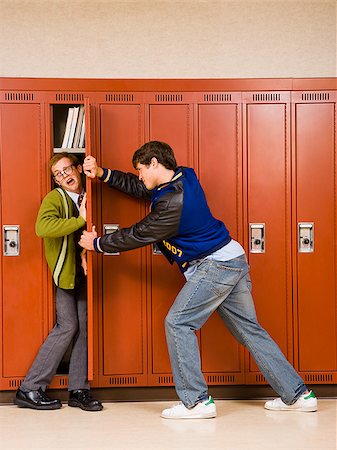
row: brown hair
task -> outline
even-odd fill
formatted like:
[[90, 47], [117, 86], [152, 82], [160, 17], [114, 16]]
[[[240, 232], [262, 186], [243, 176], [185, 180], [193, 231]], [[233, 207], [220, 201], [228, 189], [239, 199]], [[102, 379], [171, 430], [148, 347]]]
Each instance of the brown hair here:
[[52, 167], [59, 161], [63, 158], [68, 158], [75, 167], [76, 167], [81, 164], [80, 163], [77, 157], [73, 154], [71, 154], [67, 152], [63, 152], [55, 154], [51, 159], [50, 158], [49, 165], [50, 170], [52, 173]]
[[133, 155], [132, 162], [135, 169], [138, 163], [146, 165], [150, 164], [153, 157], [155, 157], [159, 163], [163, 165], [167, 169], [176, 171], [177, 167], [177, 163], [172, 149], [167, 143], [158, 141], [151, 141], [146, 143], [137, 150]]

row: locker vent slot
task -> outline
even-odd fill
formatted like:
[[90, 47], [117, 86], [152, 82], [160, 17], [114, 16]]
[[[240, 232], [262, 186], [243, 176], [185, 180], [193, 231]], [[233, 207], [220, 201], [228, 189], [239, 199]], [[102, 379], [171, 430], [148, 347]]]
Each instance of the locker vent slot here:
[[133, 102], [134, 100], [134, 95], [132, 94], [115, 93], [113, 94], [106, 94], [106, 101], [111, 102]]
[[67, 378], [59, 378], [58, 380], [58, 384], [59, 386], [63, 386], [64, 387], [68, 385], [67, 380]]
[[22, 379], [12, 379], [8, 380], [8, 387], [11, 388], [19, 388], [21, 385], [23, 381], [23, 377]]
[[257, 383], [266, 382], [266, 380], [264, 376], [260, 374], [255, 376], [255, 380]]
[[256, 93], [258, 94], [253, 94], [253, 101], [260, 102], [281, 101], [281, 94], [279, 93]]
[[138, 380], [137, 377], [131, 376], [127, 376], [129, 377], [110, 377], [109, 381], [110, 385], [120, 385], [118, 386], [127, 385], [133, 385], [138, 384]]
[[307, 101], [328, 101], [330, 97], [330, 94], [326, 92], [317, 92], [313, 93], [302, 93], [302, 100]]
[[332, 382], [333, 380], [333, 375], [331, 374], [309, 374], [305, 375], [305, 381], [308, 382]]
[[231, 94], [204, 94], [204, 101], [207, 102], [230, 102], [232, 97]]
[[5, 101], [33, 101], [34, 99], [34, 94], [32, 93], [12, 92], [6, 92], [5, 95]]
[[174, 383], [173, 376], [159, 376], [158, 379], [158, 383], [161, 384], [172, 384]]
[[83, 102], [84, 100], [84, 95], [80, 93], [57, 93], [56, 96], [56, 101], [61, 101], [61, 102], [65, 101], [70, 102]]
[[221, 384], [230, 383], [234, 383], [235, 381], [235, 376], [233, 375], [209, 375], [206, 377], [208, 383]]
[[183, 100], [183, 95], [181, 94], [155, 94], [155, 101], [158, 102], [182, 102]]

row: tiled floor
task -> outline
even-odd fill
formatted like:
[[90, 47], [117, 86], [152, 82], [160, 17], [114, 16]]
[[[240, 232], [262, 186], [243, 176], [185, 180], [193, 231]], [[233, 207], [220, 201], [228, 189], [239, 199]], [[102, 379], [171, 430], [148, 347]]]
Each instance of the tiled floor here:
[[304, 449], [321, 450], [337, 450], [337, 399], [321, 399], [319, 403], [319, 411], [315, 413], [283, 412], [266, 411], [263, 407], [264, 401], [216, 400], [218, 415], [217, 419], [197, 420], [167, 420], [159, 418], [162, 409], [171, 406], [174, 402], [136, 402], [104, 403], [104, 410], [100, 412], [85, 412], [76, 408], [71, 408], [64, 404], [62, 409], [54, 411], [37, 411], [10, 406], [0, 406], [0, 450], [16, 450], [90, 449], [105, 450], [170, 450], [252, 450], [256, 449], [277, 450], [300, 450]]

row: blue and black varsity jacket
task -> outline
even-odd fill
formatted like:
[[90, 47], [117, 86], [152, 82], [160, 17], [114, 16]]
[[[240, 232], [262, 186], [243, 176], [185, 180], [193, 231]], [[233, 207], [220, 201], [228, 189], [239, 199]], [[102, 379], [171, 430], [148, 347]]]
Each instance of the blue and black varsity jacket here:
[[151, 200], [151, 211], [144, 219], [128, 228], [123, 228], [112, 234], [105, 235], [94, 240], [94, 247], [97, 252], [105, 252], [110, 253], [121, 252], [141, 247], [155, 242], [172, 265], [175, 260], [182, 272], [186, 270], [190, 261], [202, 258], [214, 252], [230, 242], [231, 238], [227, 229], [223, 222], [214, 218], [211, 213], [206, 200], [204, 192], [192, 168], [179, 167], [171, 181], [157, 187], [151, 191], [147, 190], [142, 181], [134, 174], [121, 172], [116, 170], [104, 169], [101, 179], [110, 186], [135, 197], [142, 199]]

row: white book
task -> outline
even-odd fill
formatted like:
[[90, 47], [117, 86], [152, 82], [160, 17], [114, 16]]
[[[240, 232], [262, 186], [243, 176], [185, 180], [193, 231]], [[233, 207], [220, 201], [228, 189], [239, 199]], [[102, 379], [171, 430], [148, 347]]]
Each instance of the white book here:
[[68, 114], [66, 124], [63, 140], [62, 144], [62, 148], [67, 148], [67, 146], [69, 139], [69, 135], [72, 121], [73, 113], [73, 108], [69, 108], [68, 110]]
[[83, 148], [84, 147], [85, 137], [85, 115], [83, 118], [81, 130], [79, 142], [79, 148]]
[[84, 118], [84, 105], [81, 105], [79, 110], [77, 122], [74, 137], [73, 144], [73, 148], [77, 148], [79, 147], [79, 143], [82, 126]]
[[72, 148], [73, 144], [73, 141], [76, 127], [79, 110], [79, 107], [74, 107], [73, 110], [73, 114], [70, 131], [69, 136], [69, 138], [67, 146], [68, 148]]

